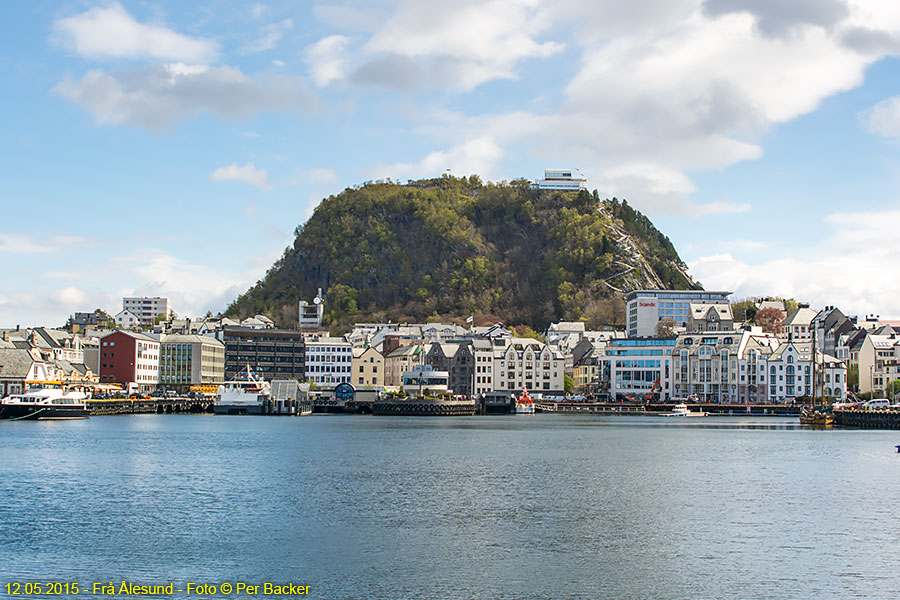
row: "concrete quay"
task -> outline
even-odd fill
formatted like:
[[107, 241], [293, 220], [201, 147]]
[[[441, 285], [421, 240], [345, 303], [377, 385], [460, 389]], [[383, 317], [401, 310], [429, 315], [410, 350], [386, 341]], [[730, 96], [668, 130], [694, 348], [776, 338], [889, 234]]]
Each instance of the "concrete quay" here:
[[833, 411], [834, 425], [845, 428], [880, 429], [900, 429], [900, 411], [892, 410], [871, 410], [849, 409], [840, 409]]
[[86, 402], [90, 415], [147, 414], [205, 413], [212, 412], [215, 399], [211, 397], [190, 398], [186, 397], [168, 398], [111, 399], [107, 400], [91, 399]]

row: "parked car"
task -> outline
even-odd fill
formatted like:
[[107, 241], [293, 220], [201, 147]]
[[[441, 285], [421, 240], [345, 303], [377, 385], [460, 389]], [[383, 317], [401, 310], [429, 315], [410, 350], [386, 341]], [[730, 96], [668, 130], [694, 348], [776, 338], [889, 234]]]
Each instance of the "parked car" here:
[[866, 402], [864, 406], [867, 410], [882, 410], [890, 408], [891, 405], [889, 400], [885, 398], [878, 399], [873, 399]]

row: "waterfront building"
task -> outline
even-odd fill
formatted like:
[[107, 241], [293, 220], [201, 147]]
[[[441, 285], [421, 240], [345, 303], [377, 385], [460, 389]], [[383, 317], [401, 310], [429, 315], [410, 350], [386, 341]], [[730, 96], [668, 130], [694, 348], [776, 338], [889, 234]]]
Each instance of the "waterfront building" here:
[[674, 398], [696, 397], [700, 402], [721, 403], [748, 403], [764, 401], [768, 391], [766, 371], [767, 360], [778, 347], [780, 342], [774, 335], [765, 333], [758, 327], [750, 327], [739, 330], [720, 332], [687, 333], [679, 335], [672, 355]]
[[232, 325], [226, 325], [216, 332], [217, 338], [225, 344], [225, 380], [232, 380], [249, 366], [250, 370], [258, 376], [269, 381], [276, 379], [290, 379], [305, 380], [306, 376], [304, 335], [299, 331], [280, 329], [255, 329]]
[[861, 393], [876, 393], [883, 394], [889, 383], [896, 379], [900, 379], [900, 336], [894, 332], [886, 333], [870, 333], [866, 335], [859, 349], [858, 359], [859, 371], [859, 388]]
[[157, 317], [161, 316], [168, 320], [173, 312], [167, 297], [123, 297], [123, 311], [127, 311], [136, 317], [141, 324], [153, 324]]
[[446, 371], [449, 377], [448, 385], [453, 394], [469, 397], [473, 394], [472, 380], [474, 373], [474, 362], [472, 353], [466, 343], [432, 343], [425, 355], [425, 362], [430, 365], [437, 371]]
[[445, 371], [436, 370], [430, 365], [424, 364], [414, 366], [411, 370], [402, 373], [401, 386], [402, 391], [412, 395], [420, 395], [433, 396], [447, 393], [451, 393], [449, 385], [449, 374]]
[[[806, 400], [813, 398], [832, 397], [840, 401], [846, 397], [846, 365], [834, 357], [822, 354], [818, 349], [813, 349], [812, 339], [804, 341], [789, 341], [781, 343], [765, 361], [768, 372], [768, 393], [767, 398], [769, 402], [790, 403], [802, 398]], [[816, 385], [814, 390], [812, 374], [815, 370]], [[813, 364], [813, 352], [815, 352], [815, 364]]]
[[474, 365], [471, 388], [475, 396], [479, 395], [489, 393], [494, 391], [494, 345], [492, 339], [479, 338], [471, 339], [470, 349]]
[[640, 338], [653, 337], [656, 332], [656, 324], [662, 319], [671, 318], [677, 326], [687, 328], [691, 312], [690, 304], [710, 304], [727, 303], [730, 291], [681, 290], [669, 290], [651, 289], [649, 290], [636, 290], [626, 294], [627, 320], [627, 335], [631, 338], [642, 337]]
[[351, 344], [342, 338], [322, 336], [312, 337], [306, 336], [305, 346], [306, 350], [306, 379], [310, 382], [322, 387], [331, 388], [341, 383], [351, 383], [353, 357]]
[[599, 356], [600, 386], [607, 388], [610, 398], [621, 400], [625, 399], [644, 400], [646, 396], [658, 393], [659, 401], [670, 401], [673, 396], [673, 385], [672, 354], [676, 344], [676, 338], [629, 338], [610, 341]]
[[588, 340], [584, 338], [568, 355], [572, 357], [574, 392], [586, 394], [597, 391], [600, 377], [600, 369], [602, 348], [597, 348]]
[[127, 388], [134, 384], [140, 392], [154, 391], [158, 382], [159, 370], [159, 341], [145, 334], [125, 331], [118, 331], [100, 338], [100, 383], [118, 383]]
[[193, 334], [174, 334], [164, 336], [160, 343], [159, 387], [180, 392], [188, 392], [192, 386], [217, 386], [225, 381], [225, 345], [215, 338]]
[[380, 352], [374, 347], [370, 347], [365, 349], [353, 348], [352, 373], [352, 383], [356, 388], [363, 387], [384, 387], [385, 371], [384, 358]]
[[587, 182], [585, 178], [581, 177], [577, 177], [572, 169], [545, 169], [544, 178], [537, 182], [537, 187], [542, 190], [574, 191], [587, 190]]
[[57, 376], [57, 367], [51, 362], [37, 358], [36, 353], [27, 349], [4, 345], [0, 350], [0, 398], [8, 395], [24, 393], [31, 385], [41, 385], [48, 382], [58, 381]]
[[496, 338], [494, 348], [494, 391], [521, 392], [524, 388], [546, 394], [564, 394], [564, 384], [565, 357], [558, 349], [531, 338]]
[[418, 344], [407, 344], [398, 346], [385, 355], [385, 370], [384, 387], [400, 387], [402, 384], [402, 377], [404, 372], [411, 371], [415, 366], [424, 364], [424, 357], [429, 347], [420, 343]]

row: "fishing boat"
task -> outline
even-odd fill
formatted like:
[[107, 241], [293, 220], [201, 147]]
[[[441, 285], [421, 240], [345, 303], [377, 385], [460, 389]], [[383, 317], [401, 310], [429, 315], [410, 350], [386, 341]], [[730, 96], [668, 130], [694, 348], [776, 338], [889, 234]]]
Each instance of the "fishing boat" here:
[[824, 398], [821, 408], [817, 405], [818, 395], [817, 367], [818, 357], [815, 332], [815, 328], [812, 328], [811, 358], [812, 362], [812, 405], [803, 407], [800, 414], [799, 419], [801, 425], [806, 425], [820, 428], [824, 428], [833, 426], [834, 421], [832, 412], [827, 411], [824, 404]]
[[527, 388], [524, 388], [521, 396], [516, 399], [515, 408], [516, 414], [535, 414], [535, 405], [533, 400], [528, 394]]
[[833, 425], [833, 415], [829, 413], [820, 411], [811, 407], [804, 407], [801, 411], [799, 418], [802, 425], [819, 426], [824, 427]]
[[265, 415], [271, 394], [271, 387], [269, 382], [257, 377], [250, 369], [249, 364], [235, 379], [225, 382], [218, 387], [218, 392], [213, 408], [215, 414], [238, 415]]
[[10, 395], [0, 400], [0, 419], [19, 420], [57, 420], [84, 419], [90, 416], [86, 403], [90, 395], [79, 391], [70, 391], [66, 392], [60, 387], [40, 387], [31, 389], [24, 393]]

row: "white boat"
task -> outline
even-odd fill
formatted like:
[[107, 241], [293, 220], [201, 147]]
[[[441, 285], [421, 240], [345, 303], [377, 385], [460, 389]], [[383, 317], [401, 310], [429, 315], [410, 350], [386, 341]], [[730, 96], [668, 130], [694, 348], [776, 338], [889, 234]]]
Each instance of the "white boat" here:
[[23, 394], [13, 394], [0, 400], [0, 419], [21, 420], [60, 420], [89, 418], [89, 413], [86, 403], [89, 396], [83, 392], [75, 391], [64, 392], [61, 388], [53, 387], [43, 387], [32, 389]]
[[259, 415], [266, 414], [271, 394], [271, 387], [269, 382], [255, 376], [248, 366], [238, 377], [219, 386], [213, 409], [215, 414], [242, 415]]
[[690, 417], [702, 417], [707, 415], [707, 413], [701, 411], [693, 412], [689, 409], [686, 403], [679, 403], [674, 406], [672, 411], [671, 416]]
[[688, 404], [682, 402], [675, 405], [671, 412], [663, 413], [645, 413], [653, 416], [672, 417], [703, 417], [707, 416], [707, 413], [700, 411], [691, 411], [687, 405]]
[[535, 414], [535, 405], [531, 397], [528, 395], [527, 388], [524, 388], [521, 396], [516, 399], [515, 410], [516, 414]]

